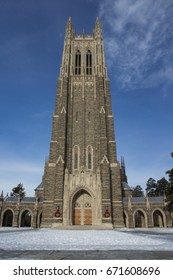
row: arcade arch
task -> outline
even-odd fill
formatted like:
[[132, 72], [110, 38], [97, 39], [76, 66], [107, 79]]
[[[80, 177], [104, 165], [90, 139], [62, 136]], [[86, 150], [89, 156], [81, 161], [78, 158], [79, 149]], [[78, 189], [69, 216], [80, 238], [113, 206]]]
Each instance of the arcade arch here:
[[135, 211], [134, 216], [134, 224], [135, 228], [143, 228], [147, 227], [147, 220], [146, 213], [140, 209], [139, 209]]
[[27, 209], [28, 210], [24, 210], [21, 215], [20, 226], [23, 227], [31, 227], [32, 213], [31, 211]]
[[13, 215], [14, 217], [12, 210], [11, 209], [7, 209], [4, 213], [3, 215], [3, 219], [2, 226], [7, 227], [12, 227], [13, 225]]

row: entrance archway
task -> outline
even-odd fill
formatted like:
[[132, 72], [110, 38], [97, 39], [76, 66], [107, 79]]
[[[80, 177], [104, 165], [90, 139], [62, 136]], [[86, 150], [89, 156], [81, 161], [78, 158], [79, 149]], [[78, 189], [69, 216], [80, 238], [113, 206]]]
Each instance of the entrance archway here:
[[28, 210], [26, 210], [22, 213], [21, 218], [21, 222], [20, 226], [23, 227], [31, 227], [31, 222], [32, 212]]
[[162, 213], [158, 210], [156, 210], [155, 212], [154, 210], [153, 217], [153, 223], [154, 227], [163, 227], [164, 225], [163, 221], [163, 217]]
[[2, 226], [7, 227], [12, 227], [13, 221], [13, 212], [10, 210], [6, 210], [4, 213], [3, 217], [3, 221]]
[[138, 210], [139, 211], [136, 211], [134, 216], [135, 222], [135, 227], [141, 228], [146, 227], [145, 218], [144, 213], [142, 211]]
[[74, 197], [72, 203], [72, 224], [75, 225], [92, 225], [92, 198], [90, 194], [86, 191], [84, 190], [80, 190]]

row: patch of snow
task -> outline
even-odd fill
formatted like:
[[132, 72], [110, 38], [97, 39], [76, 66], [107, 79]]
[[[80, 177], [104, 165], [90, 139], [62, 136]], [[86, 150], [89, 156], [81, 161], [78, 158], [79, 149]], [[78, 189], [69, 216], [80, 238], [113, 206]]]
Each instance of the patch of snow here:
[[129, 229], [107, 230], [68, 230], [46, 229], [15, 228], [0, 228], [0, 249], [3, 250], [146, 250], [173, 251], [173, 229], [162, 229], [158, 228], [150, 229]]

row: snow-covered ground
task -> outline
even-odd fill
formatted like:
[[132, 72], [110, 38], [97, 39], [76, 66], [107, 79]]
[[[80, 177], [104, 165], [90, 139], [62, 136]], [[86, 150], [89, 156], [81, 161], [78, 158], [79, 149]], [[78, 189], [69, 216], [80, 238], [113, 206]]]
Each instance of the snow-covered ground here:
[[146, 250], [173, 251], [173, 228], [169, 229], [164, 228], [162, 229], [157, 228], [151, 229], [129, 229], [107, 230], [68, 230], [46, 229], [13, 228], [6, 228], [2, 227], [4, 228], [0, 228], [0, 250]]

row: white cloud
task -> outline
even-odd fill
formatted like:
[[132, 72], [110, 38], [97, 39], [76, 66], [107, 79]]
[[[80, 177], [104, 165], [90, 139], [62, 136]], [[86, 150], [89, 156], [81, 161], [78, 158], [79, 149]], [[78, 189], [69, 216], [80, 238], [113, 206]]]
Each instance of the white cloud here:
[[3, 189], [4, 193], [4, 194], [9, 193], [13, 187], [17, 186], [17, 184], [21, 182], [24, 186], [26, 191], [26, 195], [30, 195], [29, 196], [34, 194], [34, 190], [41, 181], [44, 170], [44, 167], [40, 164], [36, 164], [32, 162], [22, 160], [12, 158], [14, 159], [9, 160], [9, 161], [1, 159], [0, 164], [0, 193]]
[[[173, 41], [173, 9], [172, 0], [159, 0], [155, 1], [147, 0], [110, 0], [106, 1], [100, 0], [100, 16], [104, 29], [105, 34], [104, 38], [106, 48], [106, 52], [109, 66], [114, 70], [116, 80], [121, 88], [151, 87], [156, 85], [155, 81], [157, 80], [157, 86], [159, 82], [173, 82], [172, 74], [173, 68], [172, 64], [173, 58], [173, 51], [172, 47]], [[148, 81], [148, 77], [150, 77], [149, 83]]]
[[151, 177], [157, 181], [164, 177], [168, 180], [168, 177], [164, 170], [161, 170], [164, 168], [159, 167], [158, 169], [157, 167], [157, 162], [155, 166], [151, 165], [149, 165], [141, 167], [138, 166], [137, 169], [137, 173], [136, 170], [134, 172], [134, 166], [131, 168], [130, 166], [127, 171], [129, 185], [132, 187], [134, 187], [138, 185], [141, 185], [145, 191], [146, 187], [146, 184], [147, 180]]
[[41, 165], [30, 162], [25, 161], [17, 159], [5, 160], [1, 159], [3, 160], [0, 160], [0, 172], [10, 172], [19, 173], [19, 174], [23, 172], [28, 173], [34, 173], [39, 174], [44, 171], [43, 170]]
[[49, 110], [44, 110], [46, 111], [38, 112], [37, 112], [31, 115], [31, 117], [41, 119], [47, 117], [49, 115], [51, 115], [49, 114], [53, 112]]

